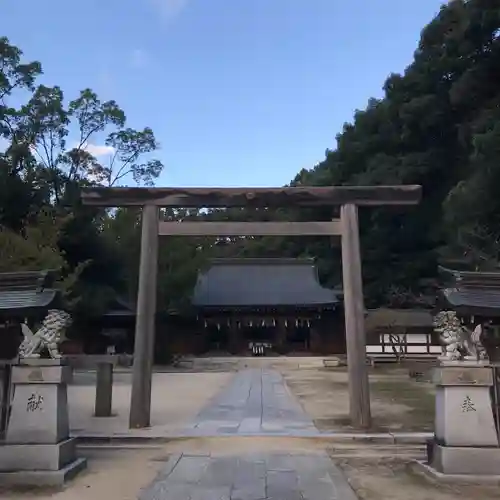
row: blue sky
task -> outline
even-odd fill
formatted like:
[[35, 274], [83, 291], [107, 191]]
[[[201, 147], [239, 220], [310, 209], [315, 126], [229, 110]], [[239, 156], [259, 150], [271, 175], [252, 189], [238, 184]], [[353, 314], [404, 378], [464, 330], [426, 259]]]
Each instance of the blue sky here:
[[152, 127], [162, 147], [157, 156], [166, 164], [158, 186], [278, 186], [288, 183], [301, 168], [310, 168], [323, 159], [326, 148], [335, 148], [335, 136], [357, 108], [364, 108], [369, 97], [380, 97], [384, 80], [392, 72], [400, 72], [410, 63], [422, 29], [440, 8], [442, 0], [217, 0], [61, 0], [3, 2], [0, 31], [24, 51], [26, 58], [41, 60], [44, 68], [43, 84], [62, 86], [68, 99], [74, 97], [80, 89], [91, 87], [104, 99], [116, 99], [126, 112], [129, 127]]

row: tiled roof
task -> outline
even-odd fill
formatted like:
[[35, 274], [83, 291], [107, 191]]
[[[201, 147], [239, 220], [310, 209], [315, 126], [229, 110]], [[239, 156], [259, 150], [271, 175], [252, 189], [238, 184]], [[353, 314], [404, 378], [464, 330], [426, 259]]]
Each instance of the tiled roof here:
[[337, 292], [323, 287], [319, 284], [316, 267], [312, 259], [220, 259], [212, 262], [211, 267], [199, 276], [194, 292], [192, 302], [194, 306], [203, 307], [300, 306], [331, 306], [338, 302]]
[[368, 330], [379, 327], [418, 327], [422, 328], [427, 327], [431, 328], [433, 324], [431, 311], [422, 309], [398, 309], [381, 308], [377, 309], [368, 310], [365, 322], [366, 329]]
[[50, 288], [54, 283], [56, 276], [56, 271], [52, 270], [45, 270], [43, 271], [32, 271], [14, 272], [0, 273], [0, 290], [25, 290], [27, 289], [32, 290]]
[[108, 308], [108, 311], [103, 316], [110, 317], [133, 317], [136, 313], [133, 305], [121, 297], [115, 296]]
[[47, 286], [52, 286], [55, 276], [54, 271], [35, 272], [0, 273], [0, 312], [12, 311], [30, 309], [48, 308], [55, 300], [57, 296], [57, 291]]
[[455, 287], [493, 288], [497, 288], [500, 289], [500, 272], [465, 271], [458, 271], [440, 267], [439, 270], [442, 275], [448, 278], [447, 281]]
[[33, 290], [20, 290], [8, 291], [4, 290], [0, 291], [0, 310], [17, 310], [22, 309], [45, 308], [49, 307], [56, 297], [57, 291], [53, 289], [46, 289], [41, 291]]
[[443, 294], [448, 303], [454, 308], [461, 309], [468, 309], [471, 314], [500, 316], [500, 289], [486, 289], [462, 287], [463, 288], [449, 288], [443, 290]]
[[441, 268], [440, 271], [452, 278], [447, 287], [442, 292], [444, 297], [450, 306], [458, 310], [460, 309], [465, 310], [471, 314], [490, 316], [500, 316], [500, 273], [496, 272], [481, 272], [457, 271]]

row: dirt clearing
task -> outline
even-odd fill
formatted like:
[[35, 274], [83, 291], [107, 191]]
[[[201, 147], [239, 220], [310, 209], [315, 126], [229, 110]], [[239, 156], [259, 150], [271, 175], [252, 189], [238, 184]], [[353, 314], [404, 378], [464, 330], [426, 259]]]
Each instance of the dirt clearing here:
[[[152, 426], [148, 431], [161, 435], [176, 432], [182, 432], [187, 423], [193, 419], [197, 414], [229, 381], [233, 375], [232, 373], [154, 373], [151, 402], [151, 422]], [[70, 426], [73, 433], [78, 434], [98, 434], [108, 435], [129, 433], [128, 425], [131, 389], [131, 378], [129, 374], [114, 382], [113, 388], [113, 417], [103, 418], [93, 417], [95, 400], [95, 384], [69, 386], [68, 391], [70, 419]]]
[[459, 498], [463, 500], [498, 500], [500, 496], [500, 487], [496, 485], [469, 484], [457, 485], [450, 485], [438, 484], [411, 471], [408, 461], [389, 459], [354, 459], [340, 460], [331, 454], [333, 460], [344, 472], [347, 476], [351, 485], [361, 500], [455, 500]]
[[98, 452], [89, 457], [87, 470], [79, 474], [62, 489], [0, 490], [0, 499], [21, 500], [36, 498], [40, 500], [94, 500], [98, 499], [115, 500], [137, 500], [140, 490], [152, 481], [163, 464], [154, 460], [159, 452], [155, 450], [121, 450], [109, 452]]
[[[373, 422], [371, 431], [380, 432], [416, 431], [421, 432], [433, 431], [434, 421], [434, 387], [431, 383], [417, 382], [409, 377], [407, 368], [389, 367], [370, 369], [370, 393]], [[348, 376], [345, 368], [333, 369], [317, 368], [315, 369], [291, 370], [285, 369], [281, 371], [291, 392], [297, 397], [320, 431], [328, 432], [351, 431], [349, 413]]]

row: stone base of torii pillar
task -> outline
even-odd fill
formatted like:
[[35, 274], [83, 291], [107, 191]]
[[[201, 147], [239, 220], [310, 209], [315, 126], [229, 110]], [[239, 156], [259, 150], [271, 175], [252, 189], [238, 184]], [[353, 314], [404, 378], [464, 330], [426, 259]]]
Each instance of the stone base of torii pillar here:
[[0, 484], [9, 485], [54, 486], [60, 485], [86, 467], [86, 459], [77, 457], [75, 439], [70, 438], [67, 393], [67, 384], [72, 380], [72, 369], [61, 359], [44, 359], [29, 358], [21, 360], [19, 365], [12, 366], [13, 397], [5, 441], [0, 447]]
[[450, 479], [500, 479], [500, 455], [499, 438], [494, 419], [491, 390], [493, 383], [492, 367], [487, 366], [487, 362], [467, 361], [442, 361], [433, 374], [436, 387], [435, 428], [435, 438], [428, 443], [427, 462], [417, 464], [427, 473], [439, 478]]

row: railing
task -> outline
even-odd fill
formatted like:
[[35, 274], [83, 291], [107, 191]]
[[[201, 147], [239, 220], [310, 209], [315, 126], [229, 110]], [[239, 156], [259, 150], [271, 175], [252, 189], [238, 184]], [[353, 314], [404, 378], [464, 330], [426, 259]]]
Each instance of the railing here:
[[404, 358], [416, 355], [428, 355], [428, 357], [436, 357], [441, 354], [442, 349], [440, 345], [434, 343], [431, 334], [411, 333], [398, 334], [385, 332], [379, 334], [377, 341], [372, 335], [366, 347], [367, 354], [378, 354], [391, 355], [397, 358]]

